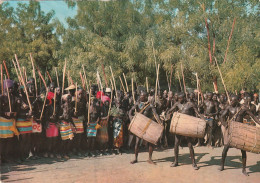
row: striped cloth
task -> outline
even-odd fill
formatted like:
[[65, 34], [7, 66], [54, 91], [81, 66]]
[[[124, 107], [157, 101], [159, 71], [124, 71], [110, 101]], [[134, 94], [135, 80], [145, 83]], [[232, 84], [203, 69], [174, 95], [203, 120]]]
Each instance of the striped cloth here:
[[60, 125], [60, 132], [62, 140], [72, 140], [74, 136], [71, 128], [70, 123], [63, 121], [62, 121]]
[[33, 119], [32, 118], [27, 120], [25, 119], [18, 118], [16, 122], [16, 126], [18, 130], [20, 133], [21, 134], [33, 133], [32, 132], [32, 123]]
[[11, 138], [15, 135], [19, 135], [19, 133], [16, 128], [15, 124], [15, 120], [13, 119], [5, 119], [7, 118], [0, 117], [0, 138]]
[[[74, 118], [72, 118], [73, 121], [75, 125], [75, 127], [72, 125], [71, 124], [73, 132], [79, 134], [80, 133], [84, 133], [83, 121], [84, 117], [84, 115], [82, 119], [82, 117]], [[76, 130], [75, 128], [76, 126]]]
[[88, 125], [87, 132], [87, 137], [96, 137], [97, 133], [97, 129], [96, 128], [97, 122], [92, 122], [91, 124], [91, 121]]

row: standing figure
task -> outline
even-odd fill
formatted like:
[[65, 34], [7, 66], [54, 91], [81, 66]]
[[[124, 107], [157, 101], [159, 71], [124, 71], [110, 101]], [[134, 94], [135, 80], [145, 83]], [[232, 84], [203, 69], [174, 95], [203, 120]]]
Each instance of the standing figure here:
[[[241, 105], [237, 96], [236, 95], [232, 95], [234, 96], [231, 96], [231, 104], [228, 106], [226, 108], [222, 114], [221, 117], [222, 124], [224, 128], [224, 148], [222, 154], [221, 166], [220, 166], [219, 170], [222, 171], [224, 170], [225, 158], [226, 160], [227, 153], [229, 149], [230, 145], [229, 146], [228, 127], [229, 127], [227, 121], [225, 120], [228, 116], [230, 120], [231, 121], [243, 123], [243, 117], [244, 119], [245, 115], [249, 115], [259, 124], [260, 124], [259, 120], [253, 115], [248, 106], [248, 104], [247, 104], [250, 99], [249, 98], [245, 96], [244, 99], [244, 103]], [[241, 149], [242, 157], [242, 165], [243, 165], [242, 169], [242, 173], [247, 176], [248, 176], [247, 172], [246, 171], [246, 160], [247, 156], [246, 155], [246, 151], [242, 150]]]
[[[197, 108], [193, 101], [191, 101], [185, 102], [185, 97], [184, 93], [179, 93], [178, 98], [178, 102], [176, 102], [173, 106], [168, 112], [169, 113], [174, 112], [172, 111], [177, 111], [183, 114], [186, 114], [191, 116], [195, 116], [196, 114], [202, 118], [204, 119], [198, 112]], [[171, 167], [175, 167], [178, 166], [178, 161], [179, 147], [181, 140], [182, 137], [186, 138], [190, 152], [190, 156], [192, 160], [192, 168], [193, 166], [194, 170], [198, 170], [197, 163], [196, 165], [194, 151], [192, 144], [192, 138], [190, 137], [186, 137], [179, 135], [176, 134], [175, 137], [175, 144], [174, 148], [175, 160], [172, 164]]]
[[62, 112], [62, 116], [59, 117], [60, 121], [60, 133], [62, 141], [62, 154], [65, 159], [69, 159], [70, 148], [71, 146], [71, 142], [74, 136], [71, 127], [71, 123], [75, 128], [75, 126], [72, 119], [73, 112], [72, 101], [72, 97], [70, 94], [66, 94], [62, 96], [62, 106], [61, 104]]
[[207, 122], [207, 135], [206, 133], [207, 141], [207, 146], [212, 146], [212, 141], [213, 135], [216, 125], [215, 119], [218, 114], [218, 104], [214, 101], [213, 100], [213, 93], [209, 92], [208, 94], [207, 92], [207, 98], [204, 102], [204, 116]]
[[[147, 93], [144, 91], [142, 91], [140, 95], [140, 97], [138, 101], [131, 109], [129, 112], [129, 118], [132, 120], [134, 116], [132, 115], [134, 111], [139, 112], [142, 110], [144, 115], [149, 118], [151, 118], [155, 117], [156, 120], [161, 124], [162, 124], [160, 119], [158, 115], [154, 106], [148, 102], [147, 97]], [[140, 138], [136, 136], [135, 151], [135, 160], [131, 161], [132, 165], [133, 164], [138, 162], [138, 158], [139, 146]], [[147, 162], [151, 164], [155, 164], [152, 160], [152, 152], [153, 154], [154, 145], [148, 142], [149, 152], [149, 158]]]
[[15, 143], [16, 139], [15, 135], [18, 136], [19, 134], [16, 127], [15, 122], [18, 108], [17, 98], [14, 94], [14, 88], [13, 81], [8, 79], [3, 81], [3, 85], [4, 83], [4, 91], [3, 95], [0, 95], [0, 164], [1, 166], [1, 161], [6, 162], [10, 160], [15, 157], [15, 150], [17, 150], [15, 147]]

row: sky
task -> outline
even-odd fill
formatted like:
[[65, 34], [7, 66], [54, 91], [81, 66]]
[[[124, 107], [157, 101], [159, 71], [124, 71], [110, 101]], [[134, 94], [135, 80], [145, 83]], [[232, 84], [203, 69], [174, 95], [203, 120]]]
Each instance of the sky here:
[[[76, 7], [72, 9], [73, 8], [68, 8], [67, 4], [64, 1], [60, 0], [47, 0], [45, 1], [41, 0], [40, 2], [39, 0], [41, 7], [42, 11], [47, 12], [48, 12], [52, 10], [56, 11], [55, 12], [55, 14], [54, 18], [58, 18], [65, 26], [67, 26], [66, 19], [67, 17], [71, 17], [75, 16], [77, 12]], [[20, 2], [23, 3], [29, 3], [29, 1], [16, 0], [0, 0], [0, 2], [4, 1], [5, 2], [9, 1], [8, 2], [12, 7], [16, 8], [18, 3]]]

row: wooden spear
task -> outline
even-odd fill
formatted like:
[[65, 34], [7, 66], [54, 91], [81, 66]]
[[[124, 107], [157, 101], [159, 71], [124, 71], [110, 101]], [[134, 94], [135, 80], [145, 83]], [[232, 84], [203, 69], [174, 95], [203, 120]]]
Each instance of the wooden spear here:
[[120, 81], [124, 91], [125, 94], [126, 92], [124, 85], [122, 81], [121, 76], [119, 76]]
[[55, 87], [54, 94], [54, 104], [53, 117], [55, 115], [56, 109], [56, 94], [57, 96], [56, 92], [57, 92]]
[[188, 98], [186, 87], [185, 83], [185, 79], [184, 75], [183, 66], [181, 62], [181, 68], [183, 80], [184, 91], [186, 95], [186, 98]]
[[7, 78], [10, 79], [9, 73], [6, 65], [5, 60], [3, 60], [3, 64], [7, 75]]
[[149, 91], [148, 78], [149, 77], [146, 77], [146, 84], [147, 94]]
[[3, 96], [4, 92], [3, 89], [4, 91], [3, 82], [3, 72], [2, 63], [1, 66], [1, 92]]
[[125, 74], [123, 72], [123, 76], [125, 81], [127, 92], [129, 92], [128, 84], [126, 78]]
[[58, 76], [57, 67], [55, 67], [55, 70], [57, 82], [57, 86], [59, 87], [59, 80]]
[[217, 61], [216, 57], [214, 57], [218, 70], [223, 84], [225, 90], [228, 100], [229, 104], [231, 104], [230, 98], [228, 92], [226, 88], [226, 85], [225, 85], [223, 77], [220, 69]]
[[75, 100], [75, 112], [77, 112], [77, 94], [78, 96], [77, 92], [78, 94], [77, 83], [76, 81], [76, 87]]
[[62, 96], [64, 93], [64, 89], [65, 79], [66, 69], [66, 65], [67, 61], [65, 58], [65, 63], [63, 71], [63, 77], [62, 90]]
[[134, 89], [134, 85], [133, 78], [131, 78], [132, 90], [132, 95], [134, 104], [137, 102], [135, 102]]
[[198, 74], [196, 72], [195, 76], [196, 74], [197, 85], [198, 99], [198, 107], [199, 105], [199, 94], [200, 96], [199, 87], [199, 83]]
[[7, 94], [8, 98], [9, 106], [9, 111], [11, 114], [12, 110], [11, 105], [10, 96], [7, 83], [6, 80], [6, 75], [5, 77], [5, 81]]
[[38, 75], [39, 75], [44, 85], [46, 90], [47, 90], [47, 85], [44, 78], [41, 73], [38, 67], [36, 65], [37, 72], [38, 70]]
[[38, 93], [37, 84], [36, 76], [34, 64], [33, 60], [32, 53], [30, 53], [30, 59], [32, 64], [33, 72], [33, 76], [35, 83], [36, 97]]
[[51, 83], [53, 82], [51, 77], [48, 71], [46, 71], [48, 76]]
[[43, 114], [45, 107], [46, 102], [48, 93], [48, 87], [46, 93], [46, 94], [44, 102], [41, 113], [40, 118], [41, 121]]
[[159, 72], [160, 64], [158, 64], [157, 75], [156, 82], [155, 95], [155, 104], [157, 101], [157, 92], [158, 84], [159, 76]]
[[101, 64], [102, 66], [102, 68], [104, 76], [106, 87], [108, 87], [107, 77], [106, 76], [104, 66], [105, 65]]
[[30, 110], [31, 112], [32, 110], [31, 102], [30, 102], [28, 93], [26, 85], [23, 77], [22, 74], [18, 59], [16, 54], [15, 53], [15, 58], [17, 63], [18, 69], [20, 73], [21, 80], [24, 87], [25, 92], [27, 99]]
[[181, 91], [183, 91], [181, 82], [178, 70], [177, 73], [177, 74], [180, 86]]
[[80, 73], [80, 75], [82, 86], [85, 91], [85, 85], [83, 77], [81, 71], [80, 71], [79, 75]]
[[171, 91], [172, 78], [173, 70], [173, 65], [171, 65], [171, 69], [170, 78], [170, 90], [168, 91]]
[[110, 65], [110, 69], [113, 81], [115, 90], [115, 92], [117, 100], [118, 100], [118, 97], [116, 85], [113, 73], [111, 66]]
[[170, 85], [168, 76], [167, 72], [165, 72], [167, 81], [169, 92], [170, 90]]
[[18, 73], [17, 67], [13, 59], [12, 58], [13, 65], [14, 65], [17, 76], [20, 86], [21, 84], [22, 86], [21, 81], [21, 80]]
[[233, 31], [234, 29], [236, 18], [234, 18], [232, 26], [231, 32], [229, 37], [227, 46], [224, 59], [223, 63], [225, 63], [228, 51], [230, 43], [232, 36]]

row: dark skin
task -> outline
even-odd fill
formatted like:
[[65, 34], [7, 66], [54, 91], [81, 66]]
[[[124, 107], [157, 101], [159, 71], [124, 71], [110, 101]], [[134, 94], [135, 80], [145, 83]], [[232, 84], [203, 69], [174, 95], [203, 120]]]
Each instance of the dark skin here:
[[[168, 113], [172, 113], [173, 111], [177, 111], [183, 114], [185, 114], [193, 116], [196, 114], [202, 118], [203, 118], [199, 113], [196, 106], [193, 101], [184, 102], [184, 95], [179, 95], [178, 98], [178, 102], [174, 104], [174, 105], [168, 112]], [[175, 147], [174, 145], [175, 160], [172, 164], [171, 167], [175, 167], [178, 166], [178, 161], [179, 147], [181, 139], [184, 136], [179, 135], [175, 135]], [[187, 139], [188, 145], [190, 152], [190, 156], [192, 160], [192, 165], [195, 170], [198, 170], [195, 160], [194, 150], [192, 144], [192, 138], [188, 137], [184, 137]]]
[[[15, 95], [14, 97], [13, 86], [9, 87], [8, 90], [11, 104], [12, 112], [10, 112], [9, 106], [9, 102], [7, 94], [7, 90], [5, 89], [3, 95], [0, 95], [0, 116], [1, 116], [8, 119], [16, 119], [17, 112], [16, 112], [18, 109], [17, 97]], [[11, 158], [11, 154], [14, 152], [13, 148], [15, 137], [11, 138], [4, 138], [0, 140], [0, 147], [1, 145], [0, 152], [0, 164], [2, 159], [3, 163], [4, 162]]]
[[[218, 104], [217, 102], [213, 100], [213, 95], [212, 93], [208, 93], [207, 95], [207, 99], [205, 100], [203, 106], [204, 104], [204, 116], [206, 116], [206, 118], [211, 118], [215, 119], [215, 118], [218, 113]], [[214, 122], [213, 120], [211, 121], [207, 121], [207, 124], [209, 128], [209, 135], [208, 146], [211, 146], [212, 140], [212, 136], [214, 128]]]
[[[225, 120], [227, 116], [230, 119], [232, 119], [237, 122], [243, 123], [243, 119], [245, 115], [249, 115], [250, 116], [254, 119], [256, 123], [260, 124], [260, 123], [257, 117], [255, 117], [251, 111], [246, 103], [250, 100], [245, 97], [244, 100], [245, 100], [245, 104], [241, 105], [239, 103], [238, 98], [237, 96], [233, 96], [232, 98], [231, 96], [231, 105], [228, 106], [222, 114], [221, 117], [222, 125], [228, 128], [228, 126]], [[219, 169], [221, 171], [225, 170], [224, 169], [224, 165], [228, 150], [229, 150], [229, 144], [225, 144], [224, 147], [222, 154], [222, 158], [221, 165]], [[241, 149], [242, 157], [242, 165], [243, 165], [242, 169], [242, 173], [246, 176], [248, 176], [248, 174], [246, 171], [246, 161], [247, 157], [246, 155], [246, 151], [242, 150]]]
[[[162, 124], [158, 115], [156, 112], [156, 109], [151, 104], [147, 103], [147, 94], [143, 92], [142, 92], [140, 96], [139, 101], [133, 106], [129, 112], [129, 117], [132, 121], [133, 116], [134, 115], [132, 115], [135, 110], [138, 112], [140, 112], [142, 108], [139, 107], [141, 103], [143, 106], [143, 107], [148, 104], [149, 106], [144, 110], [143, 115], [144, 115], [149, 118], [152, 118], [153, 116], [154, 115], [157, 121], [161, 124]], [[135, 160], [131, 161], [131, 164], [137, 163], [138, 161], [139, 143], [140, 140], [142, 140], [138, 137], [136, 137], [135, 152]], [[148, 142], [149, 150], [149, 158], [147, 162], [151, 164], [155, 164], [152, 160], [152, 155], [154, 147], [153, 144], [149, 143]]]
[[[89, 122], [99, 122], [100, 118], [100, 105], [98, 100], [96, 99], [92, 100], [91, 101], [89, 110], [89, 114], [90, 118]], [[88, 148], [90, 151], [94, 151], [96, 143], [96, 137], [88, 137]]]
[[[74, 127], [76, 127], [75, 126], [72, 119], [73, 112], [72, 101], [72, 96], [69, 94], [62, 97], [62, 104], [61, 106], [62, 110], [62, 114], [59, 118], [60, 120], [64, 120], [65, 122], [72, 123]], [[67, 159], [69, 158], [68, 154], [67, 154], [70, 149], [71, 143], [71, 141], [69, 140], [63, 140], [62, 143], [62, 149], [63, 157]]]

